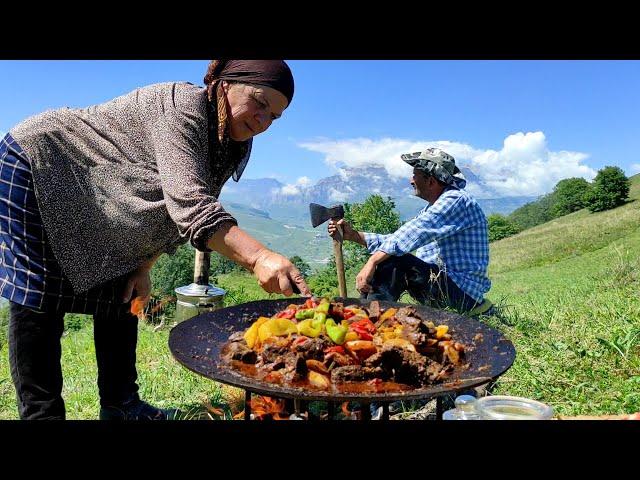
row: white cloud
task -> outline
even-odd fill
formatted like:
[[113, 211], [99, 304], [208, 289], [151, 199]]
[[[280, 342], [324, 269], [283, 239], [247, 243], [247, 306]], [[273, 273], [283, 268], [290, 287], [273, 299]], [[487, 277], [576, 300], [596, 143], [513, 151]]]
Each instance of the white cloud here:
[[294, 196], [302, 194], [300, 189], [310, 186], [313, 183], [309, 177], [304, 176], [298, 178], [295, 184], [288, 184], [284, 186], [280, 189], [276, 189], [272, 190], [272, 193], [288, 196]]
[[300, 191], [298, 187], [294, 185], [286, 185], [280, 189], [279, 193], [283, 195], [289, 196], [293, 196], [301, 194], [300, 193]]
[[304, 176], [299, 178], [298, 177], [296, 184], [297, 185], [304, 187], [310, 186], [312, 184], [312, 180], [308, 177]]
[[634, 163], [636, 164], [632, 164], [630, 168], [630, 175], [634, 175], [635, 174], [640, 173], [640, 163]]
[[400, 154], [419, 151], [428, 147], [439, 147], [454, 156], [458, 165], [469, 167], [482, 181], [483, 185], [471, 183], [468, 188], [470, 192], [480, 198], [499, 196], [539, 195], [551, 191], [557, 182], [563, 178], [582, 177], [591, 181], [595, 176], [597, 171], [581, 163], [589, 157], [586, 153], [569, 151], [550, 151], [547, 147], [545, 135], [542, 131], [525, 133], [519, 132], [505, 137], [501, 150], [480, 149], [468, 144], [444, 140], [434, 141], [412, 141], [401, 139], [384, 138], [379, 140], [360, 138], [336, 141], [326, 139], [298, 144], [303, 148], [324, 154], [326, 163], [346, 179], [347, 175], [344, 168], [355, 168], [367, 166], [375, 166], [384, 167], [391, 176], [408, 178], [411, 174], [412, 168], [400, 159]]
[[343, 202], [348, 201], [349, 197], [349, 193], [344, 191], [340, 191], [336, 189], [330, 187], [329, 192], [329, 200], [330, 200], [334, 202]]

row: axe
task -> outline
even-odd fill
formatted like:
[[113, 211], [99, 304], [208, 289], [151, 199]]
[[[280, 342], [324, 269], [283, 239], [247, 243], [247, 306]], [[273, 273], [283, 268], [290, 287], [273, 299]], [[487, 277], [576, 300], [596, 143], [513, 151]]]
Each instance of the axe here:
[[[344, 216], [344, 210], [342, 205], [338, 205], [328, 208], [318, 204], [310, 203], [309, 208], [310, 208], [311, 222], [314, 228], [331, 219], [335, 221], [342, 219]], [[343, 234], [341, 227], [337, 225], [338, 239], [333, 239], [333, 245], [337, 271], [340, 296], [346, 299], [347, 295], [342, 248]]]

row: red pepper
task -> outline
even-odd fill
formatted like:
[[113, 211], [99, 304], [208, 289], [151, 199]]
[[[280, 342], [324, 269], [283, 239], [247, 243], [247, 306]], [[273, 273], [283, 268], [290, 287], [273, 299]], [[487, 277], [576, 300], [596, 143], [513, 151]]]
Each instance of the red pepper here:
[[371, 334], [375, 334], [376, 330], [376, 329], [375, 325], [371, 322], [371, 320], [367, 318], [364, 318], [353, 323], [349, 326], [354, 327], [361, 329]]
[[343, 319], [348, 319], [354, 316], [355, 314], [353, 311], [347, 308], [344, 308], [343, 311]]
[[304, 304], [304, 309], [309, 309], [314, 308], [318, 305], [313, 301], [314, 300], [310, 298], [306, 300]]
[[364, 330], [359, 328], [353, 328], [352, 330], [357, 333], [362, 340], [373, 340], [373, 336]]
[[346, 354], [346, 353], [345, 349], [341, 346], [334, 346], [326, 349], [323, 351], [326, 353], [336, 352], [340, 354]]
[[291, 347], [293, 348], [304, 343], [308, 340], [308, 337], [304, 336], [299, 336], [292, 342]]
[[288, 309], [278, 313], [276, 316], [278, 318], [293, 319], [295, 316], [296, 310], [292, 309]]
[[351, 323], [350, 329], [358, 334], [362, 340], [372, 340], [377, 328], [375, 326], [368, 318], [364, 318], [355, 322]]

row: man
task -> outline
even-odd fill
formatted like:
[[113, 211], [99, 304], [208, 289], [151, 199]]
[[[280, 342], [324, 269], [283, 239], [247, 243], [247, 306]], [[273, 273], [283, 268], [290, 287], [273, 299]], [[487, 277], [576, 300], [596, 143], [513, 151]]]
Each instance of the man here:
[[345, 239], [366, 246], [371, 256], [356, 278], [356, 287], [361, 293], [363, 299], [397, 301], [405, 290], [419, 302], [438, 308], [451, 307], [461, 312], [469, 312], [483, 303], [483, 296], [489, 289], [491, 284], [487, 276], [489, 257], [487, 220], [477, 202], [463, 189], [467, 183], [464, 179], [456, 176], [460, 171], [451, 155], [437, 148], [430, 148], [425, 151], [401, 155], [402, 159], [414, 168], [411, 183], [415, 190], [415, 195], [428, 202], [416, 217], [402, 225], [395, 233], [384, 235], [356, 231], [344, 220], [329, 222], [329, 235], [336, 236], [336, 225], [342, 225]]

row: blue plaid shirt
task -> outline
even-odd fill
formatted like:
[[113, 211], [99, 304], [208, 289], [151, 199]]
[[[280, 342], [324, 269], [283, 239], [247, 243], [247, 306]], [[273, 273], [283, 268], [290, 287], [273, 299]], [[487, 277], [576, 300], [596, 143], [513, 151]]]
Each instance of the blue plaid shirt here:
[[369, 233], [364, 234], [369, 253], [379, 250], [391, 255], [400, 256], [415, 251], [415, 255], [424, 262], [437, 265], [465, 293], [480, 303], [483, 299], [483, 295], [490, 289], [491, 283], [487, 276], [487, 271], [489, 260], [488, 231], [486, 217], [474, 198], [464, 191], [449, 186], [433, 205], [427, 204], [414, 219], [408, 221], [392, 234], [384, 235]]

